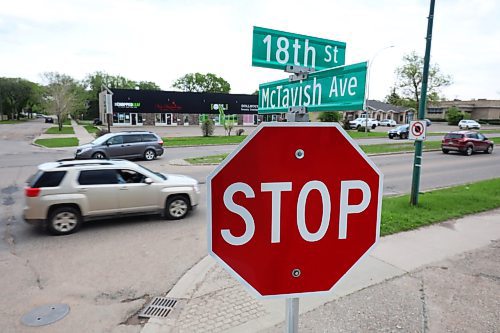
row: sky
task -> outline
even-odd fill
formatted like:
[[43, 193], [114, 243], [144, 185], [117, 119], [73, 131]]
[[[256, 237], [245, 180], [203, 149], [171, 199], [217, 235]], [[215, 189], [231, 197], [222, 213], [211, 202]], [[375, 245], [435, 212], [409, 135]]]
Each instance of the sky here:
[[[370, 60], [369, 99], [383, 100], [390, 92], [396, 81], [395, 69], [402, 64], [403, 56], [413, 51], [422, 56], [425, 52], [425, 40], [430, 0], [346, 0], [342, 1], [252, 0], [248, 1], [214, 0], [104, 0], [0, 0], [0, 77], [19, 77], [43, 84], [41, 72], [59, 72], [80, 80], [97, 71], [123, 76], [134, 81], [153, 81], [164, 90], [176, 90], [171, 86], [175, 80], [188, 73], [213, 73], [231, 83], [231, 93], [250, 94], [257, 90], [259, 84], [287, 78], [282, 70], [252, 67], [252, 31], [255, 26], [346, 42], [346, 65]], [[439, 65], [442, 73], [451, 75], [454, 83], [440, 92], [445, 98], [465, 100], [483, 98], [500, 100], [500, 0], [436, 0], [431, 55], [431, 63]]]

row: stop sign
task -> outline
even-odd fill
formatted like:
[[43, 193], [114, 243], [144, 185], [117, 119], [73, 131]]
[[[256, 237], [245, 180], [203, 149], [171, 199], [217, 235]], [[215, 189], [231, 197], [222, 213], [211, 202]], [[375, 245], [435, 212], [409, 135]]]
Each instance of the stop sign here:
[[270, 123], [261, 125], [207, 177], [208, 201], [208, 239], [209, 253], [219, 261], [235, 276], [262, 296], [287, 296], [328, 291], [378, 242], [380, 221], [383, 175], [338, 124], [317, 123]]

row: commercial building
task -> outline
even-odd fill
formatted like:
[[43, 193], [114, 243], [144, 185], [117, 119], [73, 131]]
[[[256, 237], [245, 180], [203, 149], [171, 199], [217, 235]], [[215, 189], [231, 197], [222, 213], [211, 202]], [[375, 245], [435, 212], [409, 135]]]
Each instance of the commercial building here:
[[426, 112], [428, 119], [446, 119], [446, 110], [452, 107], [457, 107], [460, 111], [470, 114], [470, 119], [479, 120], [500, 120], [500, 100], [493, 100], [481, 99], [464, 101], [456, 99], [452, 101], [445, 101], [429, 104], [428, 104]]
[[104, 124], [110, 119], [110, 123], [122, 126], [164, 126], [197, 125], [208, 117], [212, 119], [216, 125], [222, 124], [229, 118], [239, 125], [254, 125], [265, 119], [258, 115], [258, 95], [211, 93], [182, 92], [166, 91], [122, 89], [105, 89], [99, 96], [99, 117]]

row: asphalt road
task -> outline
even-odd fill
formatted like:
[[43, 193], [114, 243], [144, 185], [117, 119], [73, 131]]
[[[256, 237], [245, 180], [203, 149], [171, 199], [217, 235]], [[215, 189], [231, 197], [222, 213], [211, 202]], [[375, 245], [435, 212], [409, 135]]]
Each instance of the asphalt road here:
[[[77, 327], [83, 332], [139, 332], [140, 326], [132, 319], [150, 297], [164, 295], [188, 269], [206, 255], [206, 210], [205, 189], [202, 185], [201, 205], [189, 216], [182, 221], [165, 221], [157, 217], [120, 219], [89, 223], [76, 234], [62, 237], [51, 237], [22, 222], [23, 190], [25, 180], [36, 170], [36, 166], [43, 162], [72, 156], [74, 149], [62, 149], [50, 150], [33, 146], [28, 143], [48, 125], [38, 122], [30, 122], [20, 125], [0, 125], [0, 236], [0, 300], [0, 325], [2, 332], [32, 332], [20, 323], [21, 316], [36, 306], [51, 303], [71, 303], [71, 315], [56, 324], [38, 328], [36, 332], [68, 332]], [[496, 151], [492, 155], [478, 154], [468, 157], [453, 154], [445, 155], [436, 152], [424, 153], [423, 168], [421, 183], [422, 190], [500, 176], [500, 152]], [[210, 155], [231, 152], [236, 146], [211, 146], [200, 148], [168, 148], [165, 156], [153, 162], [139, 162], [158, 171], [181, 173], [191, 175], [203, 183], [207, 174], [213, 170], [213, 166], [194, 166], [170, 165], [169, 160], [187, 157]], [[385, 175], [384, 189], [386, 194], [408, 193], [410, 189], [412, 154], [398, 154], [372, 157]]]

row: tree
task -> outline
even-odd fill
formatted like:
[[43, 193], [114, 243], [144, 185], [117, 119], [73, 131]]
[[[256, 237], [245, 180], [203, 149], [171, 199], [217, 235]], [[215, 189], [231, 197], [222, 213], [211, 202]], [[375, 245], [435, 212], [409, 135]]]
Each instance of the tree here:
[[446, 118], [449, 125], [458, 125], [458, 124], [460, 120], [464, 119], [464, 113], [462, 112], [457, 108], [453, 106], [446, 110]]
[[191, 73], [185, 75], [177, 80], [173, 83], [173, 87], [181, 90], [187, 92], [203, 92], [226, 93], [230, 93], [230, 84], [222, 78], [218, 77], [214, 74], [209, 73], [205, 74], [197, 73]]
[[208, 117], [202, 121], [201, 125], [202, 133], [204, 137], [212, 136], [214, 132], [214, 124], [212, 120]]
[[88, 118], [94, 118], [99, 114], [98, 107], [99, 94], [102, 90], [103, 85], [111, 89], [115, 88], [122, 89], [134, 89], [138, 88], [142, 90], [159, 90], [161, 89], [156, 83], [148, 81], [141, 81], [137, 82], [118, 75], [117, 77], [103, 72], [98, 71], [86, 76], [82, 83], [87, 93], [86, 99], [86, 103], [89, 107], [86, 113]]
[[341, 118], [341, 116], [340, 112], [324, 111], [319, 114], [318, 119], [322, 122], [339, 122]]
[[[396, 87], [400, 95], [409, 100], [412, 101], [412, 107], [418, 109], [420, 99], [423, 74], [424, 59], [418, 55], [413, 50], [413, 52], [403, 57], [403, 65], [396, 69], [397, 78]], [[429, 74], [427, 88], [427, 97], [429, 101], [438, 101], [440, 88], [451, 85], [452, 81], [451, 76], [442, 74], [438, 64], [431, 64], [429, 68]]]
[[42, 74], [43, 79], [47, 82], [46, 91], [46, 101], [48, 110], [57, 116], [59, 131], [61, 131], [63, 122], [67, 115], [76, 109], [77, 101], [77, 94], [78, 84], [74, 79], [67, 75], [54, 72], [50, 72]]
[[5, 112], [8, 114], [8, 118], [13, 119], [17, 118], [18, 120], [22, 111], [39, 102], [37, 95], [38, 85], [25, 79], [17, 78], [0, 78], [0, 120]]

